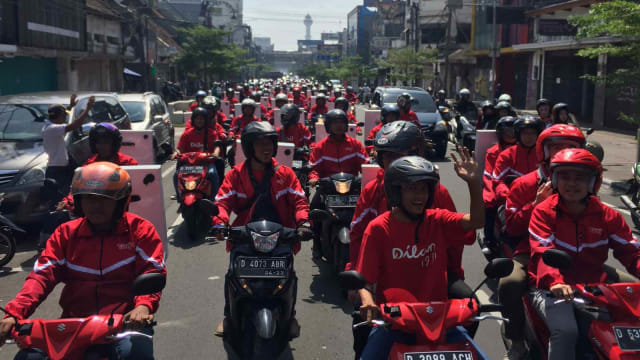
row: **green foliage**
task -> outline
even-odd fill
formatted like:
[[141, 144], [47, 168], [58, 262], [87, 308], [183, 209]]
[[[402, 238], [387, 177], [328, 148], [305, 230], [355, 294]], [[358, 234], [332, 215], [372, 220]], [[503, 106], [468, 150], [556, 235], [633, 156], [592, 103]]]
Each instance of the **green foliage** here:
[[208, 28], [201, 25], [187, 28], [178, 28], [178, 39], [181, 45], [184, 50], [177, 59], [177, 64], [188, 77], [195, 78], [201, 78], [208, 82], [211, 76], [215, 76], [219, 79], [240, 75], [244, 67], [249, 66], [252, 62], [248, 57], [248, 51], [245, 50], [234, 44], [227, 42], [231, 33], [227, 31]]
[[[596, 58], [601, 55], [625, 59], [626, 66], [601, 76], [593, 75], [585, 75], [586, 78], [596, 83], [603, 84], [614, 92], [619, 93], [631, 89], [636, 91], [640, 80], [640, 43], [637, 36], [640, 35], [640, 3], [633, 1], [615, 0], [591, 5], [588, 15], [570, 18], [570, 22], [578, 28], [578, 38], [590, 38], [602, 36], [608, 36], [623, 40], [619, 42], [612, 42], [593, 47], [582, 49], [578, 53], [581, 57]], [[640, 125], [640, 116], [620, 113], [620, 119]]]
[[344, 57], [330, 67], [326, 62], [315, 63], [306, 63], [301, 68], [297, 69], [296, 73], [303, 77], [312, 77], [322, 82], [332, 79], [347, 80], [357, 78], [357, 79], [368, 78], [376, 75], [367, 65], [363, 64], [360, 57]]
[[378, 66], [390, 69], [390, 80], [394, 81], [401, 81], [410, 84], [414, 84], [420, 80], [433, 78], [433, 75], [424, 73], [424, 68], [429, 64], [434, 63], [437, 59], [437, 50], [425, 50], [421, 49], [416, 51], [411, 47], [407, 47], [400, 49], [389, 49], [387, 59], [382, 59], [378, 61]]

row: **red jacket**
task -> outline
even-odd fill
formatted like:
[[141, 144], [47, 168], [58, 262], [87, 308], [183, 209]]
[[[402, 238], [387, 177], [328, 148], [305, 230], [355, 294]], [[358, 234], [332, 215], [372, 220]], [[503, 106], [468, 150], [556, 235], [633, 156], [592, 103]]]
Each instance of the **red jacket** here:
[[408, 114], [402, 111], [400, 112], [400, 116], [398, 120], [410, 121], [411, 122], [418, 126], [419, 129], [421, 129], [421, 126], [417, 115], [413, 110], [409, 110]]
[[[384, 125], [382, 122], [378, 124], [375, 127], [371, 129], [366, 139], [368, 140], [372, 140], [376, 138], [376, 135], [381, 129]], [[369, 154], [370, 153], [374, 150], [374, 146], [373, 145], [370, 145], [366, 146], [366, 150]]]
[[[204, 131], [198, 131], [194, 128], [190, 128], [185, 131], [180, 138], [178, 144], [177, 148], [181, 153], [194, 152], [204, 152]], [[210, 129], [206, 129], [208, 130], [207, 141], [207, 152], [213, 152], [216, 146], [215, 142], [219, 139], [217, 133]]]
[[[345, 270], [349, 270], [357, 264], [363, 235], [368, 224], [379, 215], [387, 211], [387, 200], [384, 191], [384, 169], [380, 169], [375, 179], [366, 184], [361, 193], [356, 206], [351, 224], [350, 233], [350, 261]], [[456, 212], [456, 207], [447, 189], [439, 183], [436, 187], [433, 201], [432, 208], [438, 208]], [[454, 271], [460, 278], [464, 279], [464, 271], [462, 267], [462, 258], [463, 246], [453, 246], [447, 249], [447, 258], [449, 271]], [[471, 231], [466, 235], [475, 239], [475, 232]]]
[[275, 111], [276, 110], [272, 109], [268, 111], [266, 117], [267, 121], [273, 125], [274, 125], [275, 118]]
[[[219, 139], [226, 139], [227, 137], [226, 131], [219, 121], [216, 122], [216, 127], [214, 131]], [[185, 131], [193, 128], [193, 126], [191, 122], [191, 120], [189, 120], [185, 126]], [[226, 120], [226, 116], [224, 119]]]
[[[93, 233], [84, 217], [61, 224], [46, 242], [46, 246], [36, 262], [33, 270], [28, 276], [22, 288], [15, 298], [6, 305], [6, 310], [19, 319], [27, 319], [35, 310], [60, 281], [64, 284], [59, 303], [63, 310], [62, 317], [85, 317], [93, 315], [107, 315], [123, 302], [131, 301], [130, 293], [133, 280], [140, 274], [158, 272], [166, 275], [166, 269], [162, 243], [154, 227], [149, 221], [130, 213], [125, 213], [112, 234], [98, 236]], [[152, 313], [157, 311], [161, 293], [151, 295], [134, 297], [133, 304], [119, 307], [116, 313], [126, 313], [135, 306], [146, 305]]]
[[259, 104], [261, 113], [261, 117], [266, 118], [266, 117], [268, 113], [268, 111], [266, 107], [261, 103]]
[[189, 110], [189, 112], [193, 112], [193, 110], [194, 110], [198, 107], [199, 103], [195, 101], [190, 105]]
[[350, 104], [356, 104], [358, 103], [358, 99], [356, 94], [354, 93], [345, 93], [344, 97], [348, 100]]
[[305, 96], [303, 95], [298, 96], [300, 97], [294, 97], [293, 94], [289, 94], [288, 98], [291, 99], [293, 99], [293, 103], [298, 106], [302, 108], [306, 106], [307, 100]]
[[328, 107], [325, 103], [324, 107], [320, 108], [319, 109], [318, 104], [316, 104], [312, 106], [308, 114], [308, 119], [312, 119], [314, 116], [322, 114], [326, 114], [328, 111]]
[[505, 212], [505, 227], [508, 235], [515, 238], [521, 238], [514, 251], [514, 254], [522, 253], [526, 254], [530, 253], [528, 238], [528, 228], [532, 212], [534, 208], [533, 206], [541, 180], [542, 175], [543, 181], [547, 181], [547, 177], [541, 168], [540, 168], [516, 179], [513, 183], [506, 201]]
[[[530, 277], [537, 288], [547, 289], [556, 284], [562, 283], [570, 285], [578, 283], [591, 283], [604, 281], [602, 266], [605, 262], [611, 248], [615, 257], [634, 276], [640, 275], [640, 256], [639, 245], [625, 221], [619, 213], [607, 206], [602, 204], [596, 196], [590, 196], [586, 210], [576, 219], [566, 213], [564, 206], [559, 201], [559, 194], [554, 194], [538, 205], [533, 211], [529, 226], [531, 253], [531, 259], [528, 266]], [[542, 260], [542, 255], [545, 250], [555, 248], [568, 252], [573, 258], [571, 269], [567, 270], [560, 270], [546, 265]]]
[[229, 101], [230, 104], [229, 109], [229, 114], [231, 115], [235, 114], [235, 104], [239, 103], [239, 102], [235, 97], [229, 98], [226, 97], [222, 100], [225, 101]]
[[[230, 215], [232, 211], [237, 215], [231, 226], [247, 225], [253, 212], [251, 207], [238, 213], [238, 211], [246, 206], [254, 195], [254, 190], [245, 161], [232, 168], [226, 175], [218, 191], [215, 201], [219, 209], [219, 215], [213, 219], [214, 225], [221, 225], [230, 221]], [[281, 164], [271, 179], [271, 200], [284, 227], [294, 228], [308, 220], [309, 203], [298, 179], [292, 169]], [[257, 181], [261, 180], [261, 174], [254, 172]], [[273, 158], [272, 163], [274, 167], [278, 165], [277, 161]], [[229, 243], [226, 248], [230, 249]]]
[[312, 135], [310, 131], [302, 124], [296, 122], [295, 126], [291, 126], [283, 128], [278, 128], [278, 132], [280, 137], [278, 141], [286, 142], [290, 142], [294, 143], [296, 147], [303, 147], [305, 146], [312, 147], [311, 137]]
[[[115, 156], [108, 160], [108, 161], [116, 164], [122, 166], [135, 166], [140, 164], [133, 158], [122, 153], [118, 152]], [[95, 154], [87, 160], [83, 166], [93, 163], [97, 162], [98, 160], [98, 154]]]
[[483, 199], [486, 208], [495, 208], [499, 205], [496, 200], [494, 191], [493, 186], [493, 172], [495, 165], [497, 159], [500, 153], [506, 149], [502, 147], [501, 148], [500, 144], [495, 144], [486, 151], [484, 166], [485, 166], [483, 180]]
[[501, 152], [497, 158], [493, 172], [493, 187], [496, 199], [498, 205], [504, 203], [509, 193], [509, 187], [505, 182], [505, 178], [510, 175], [521, 176], [535, 170], [537, 167], [538, 160], [536, 155], [535, 148], [528, 149], [518, 144]]
[[318, 142], [311, 152], [309, 162], [313, 169], [309, 174], [309, 179], [315, 179], [327, 177], [340, 172], [344, 172], [356, 175], [361, 172], [361, 165], [368, 162], [368, 158], [364, 148], [360, 142], [354, 138], [346, 135], [344, 141], [338, 142], [329, 136]]
[[229, 133], [229, 137], [233, 137], [240, 138], [242, 131], [247, 124], [253, 121], [262, 121], [258, 117], [254, 116], [250, 119], [245, 118], [242, 114], [233, 118], [230, 126]]

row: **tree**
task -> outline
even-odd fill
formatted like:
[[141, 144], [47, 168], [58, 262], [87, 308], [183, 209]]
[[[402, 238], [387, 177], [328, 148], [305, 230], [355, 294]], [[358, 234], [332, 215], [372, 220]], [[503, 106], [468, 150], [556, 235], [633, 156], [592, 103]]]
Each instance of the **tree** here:
[[387, 58], [378, 61], [378, 66], [390, 69], [390, 79], [393, 81], [400, 81], [410, 84], [414, 84], [420, 80], [429, 79], [433, 76], [424, 72], [425, 65], [436, 62], [437, 55], [437, 50], [425, 50], [421, 49], [416, 51], [411, 47], [406, 47], [401, 49], [389, 49]]
[[[632, 1], [616, 0], [607, 2], [592, 4], [588, 15], [570, 18], [571, 23], [578, 27], [578, 38], [591, 38], [603, 36], [609, 36], [623, 40], [619, 42], [612, 42], [580, 50], [578, 54], [583, 57], [594, 58], [603, 55], [624, 59], [626, 64], [623, 68], [601, 75], [585, 75], [586, 78], [598, 84], [602, 84], [616, 93], [638, 93], [638, 85], [640, 81], [640, 44], [637, 40], [640, 30], [640, 4]], [[640, 125], [640, 113], [631, 115], [620, 113], [620, 118]]]

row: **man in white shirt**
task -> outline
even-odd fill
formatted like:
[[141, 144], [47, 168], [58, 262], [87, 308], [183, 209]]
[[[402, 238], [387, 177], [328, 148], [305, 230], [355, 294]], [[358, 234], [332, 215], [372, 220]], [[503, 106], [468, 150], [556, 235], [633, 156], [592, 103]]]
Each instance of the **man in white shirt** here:
[[[66, 133], [74, 130], [80, 127], [86, 118], [94, 103], [95, 99], [93, 96], [89, 98], [86, 108], [72, 123], [66, 124], [66, 117], [69, 109], [72, 109], [77, 103], [75, 93], [71, 97], [69, 106], [66, 108], [62, 105], [53, 105], [48, 108], [48, 120], [46, 120], [42, 129], [43, 146], [45, 151], [49, 157], [45, 178], [55, 179], [58, 186], [59, 192], [64, 194], [68, 193], [69, 188], [74, 169], [70, 169], [68, 153], [64, 139]], [[56, 202], [60, 200], [56, 198]]]

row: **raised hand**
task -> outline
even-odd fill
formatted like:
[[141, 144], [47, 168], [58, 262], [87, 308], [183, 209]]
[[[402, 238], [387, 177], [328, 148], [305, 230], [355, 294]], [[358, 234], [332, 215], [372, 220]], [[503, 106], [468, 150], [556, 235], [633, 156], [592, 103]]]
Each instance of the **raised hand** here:
[[454, 162], [454, 168], [458, 176], [466, 182], [469, 183], [475, 182], [480, 180], [482, 175], [474, 158], [474, 154], [472, 153], [470, 154], [468, 149], [462, 146], [458, 146], [457, 149], [460, 158], [456, 157], [456, 156], [452, 151], [451, 156]]

